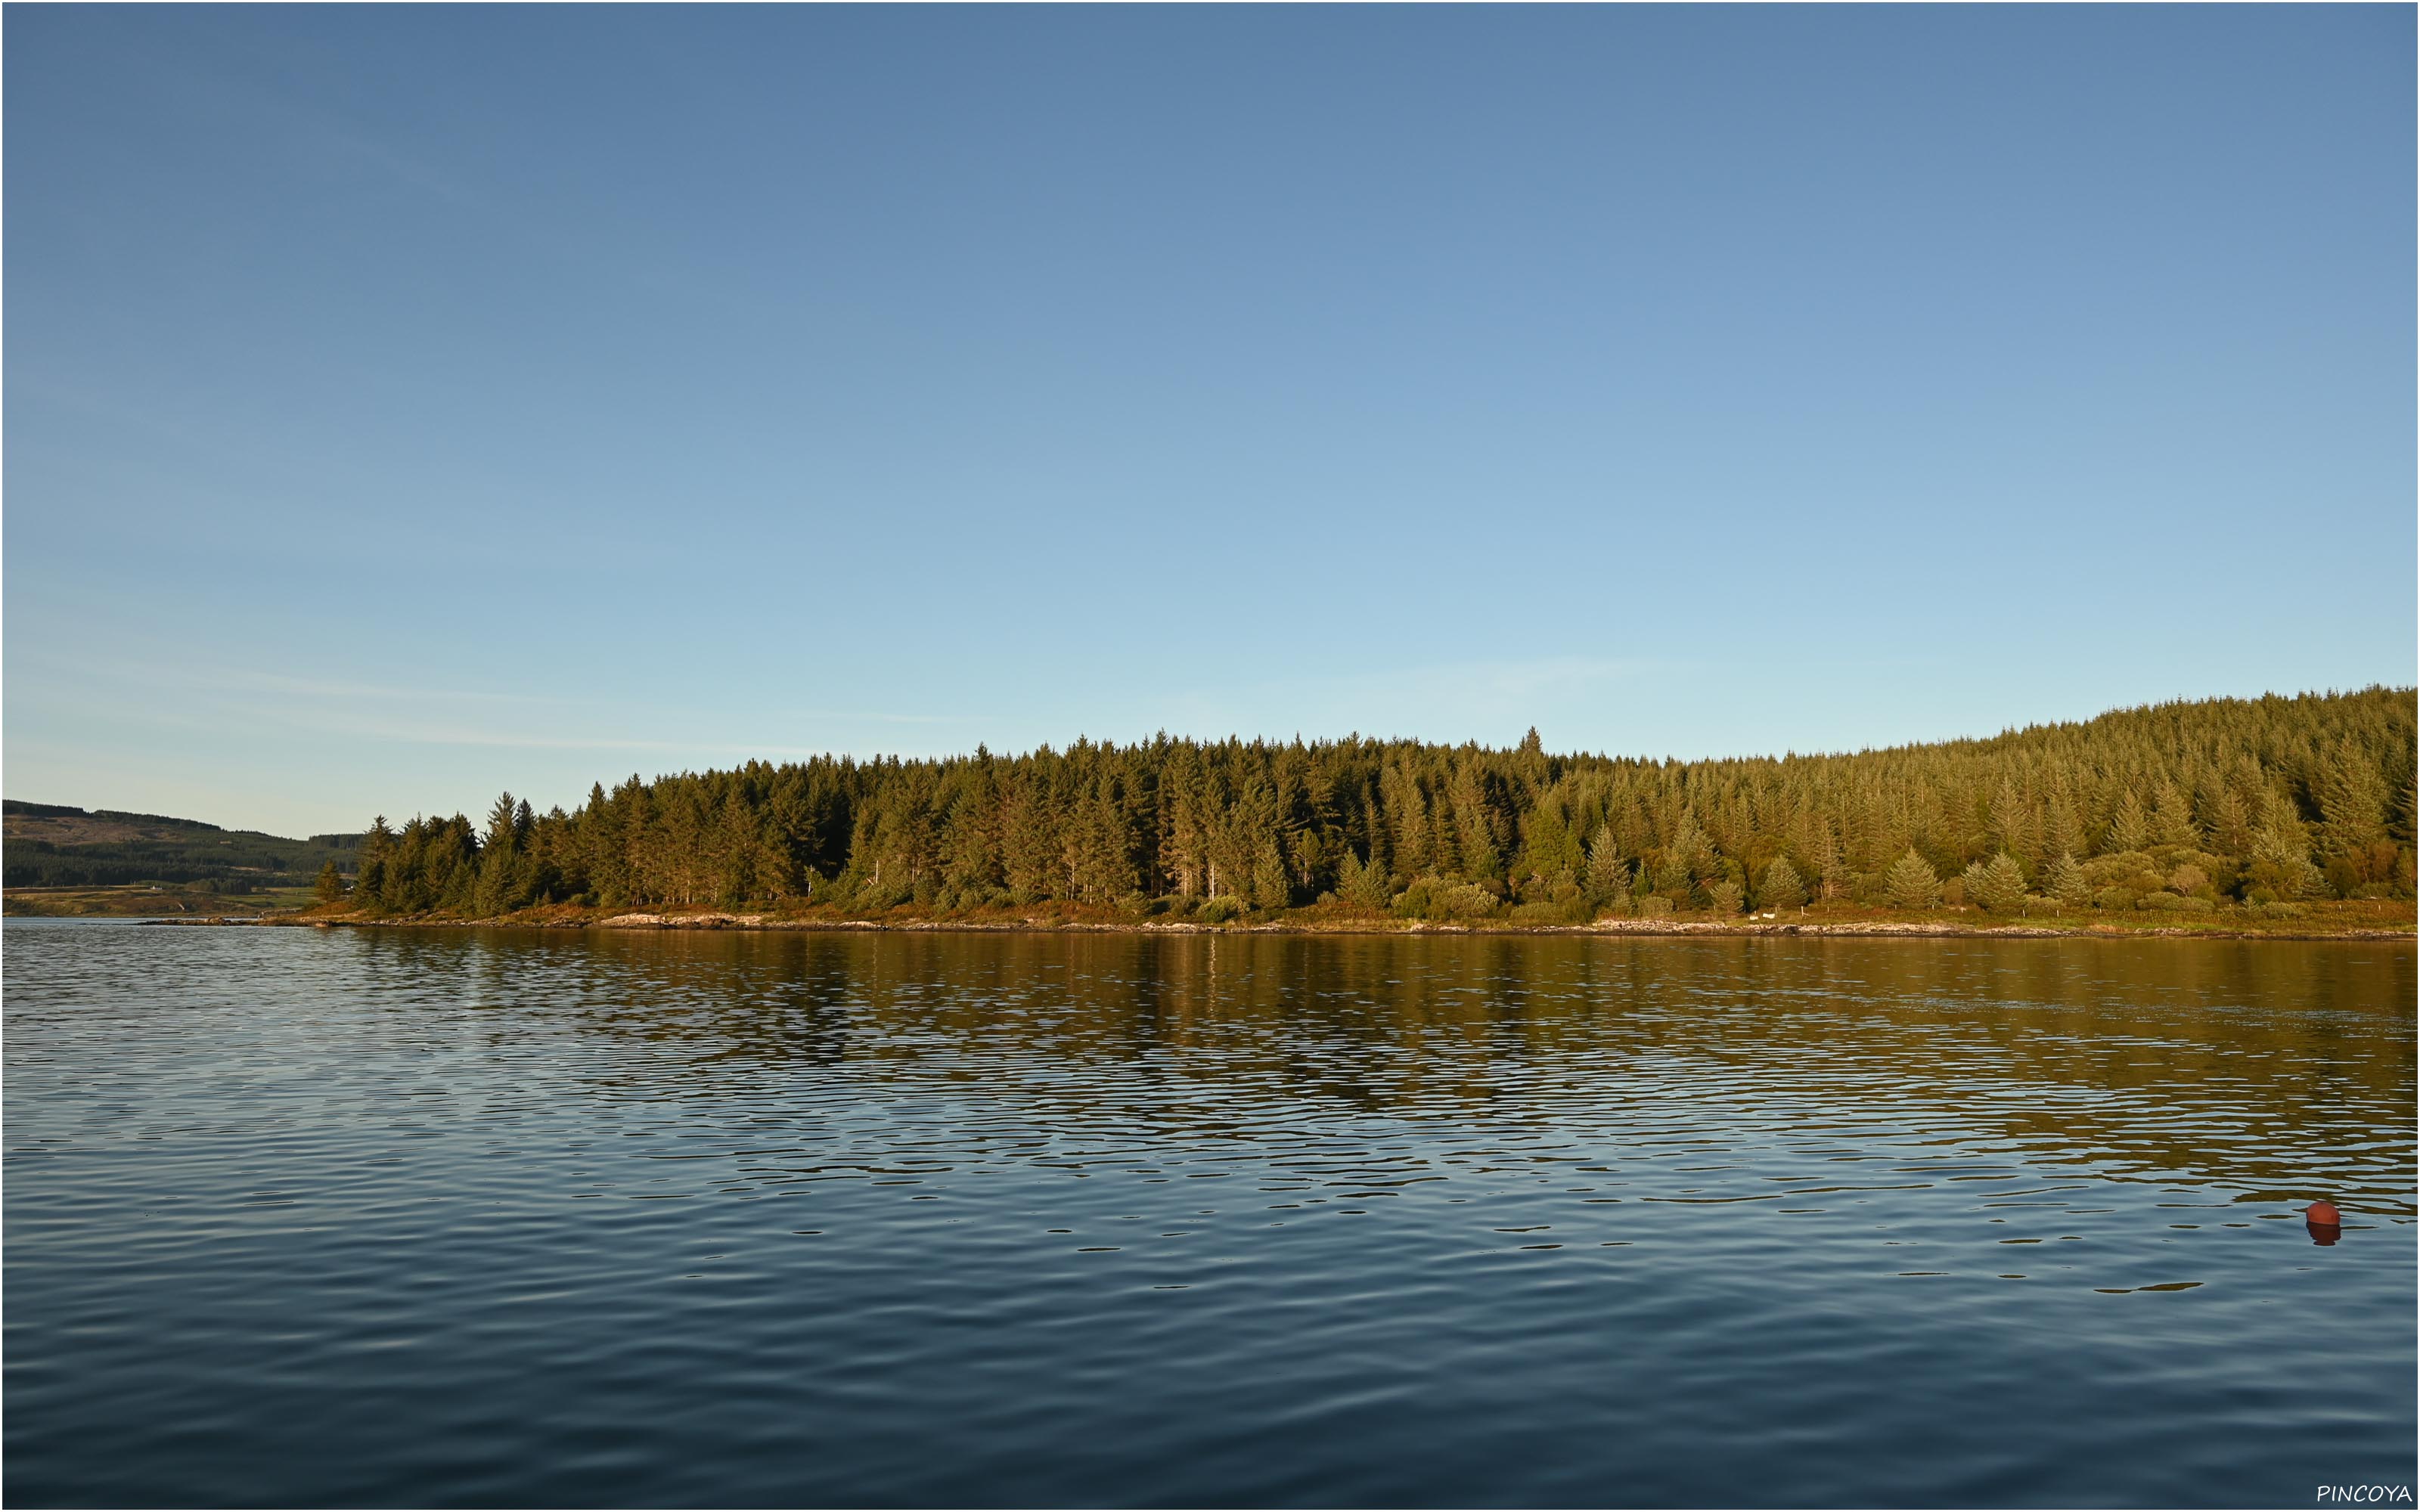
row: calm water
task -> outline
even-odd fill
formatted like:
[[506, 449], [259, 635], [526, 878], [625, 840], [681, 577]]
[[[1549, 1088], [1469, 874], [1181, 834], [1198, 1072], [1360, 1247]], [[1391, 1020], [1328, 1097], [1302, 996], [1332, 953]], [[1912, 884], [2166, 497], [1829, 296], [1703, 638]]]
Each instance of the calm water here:
[[[601, 934], [186, 929], [10, 921], [6, 928], [6, 1497], [13, 1503], [1503, 1504], [2310, 1504], [2316, 1485], [2414, 1479], [2414, 952], [2384, 945]], [[2295, 1210], [2322, 1194], [2348, 1210], [2341, 1243], [2317, 1247]]]

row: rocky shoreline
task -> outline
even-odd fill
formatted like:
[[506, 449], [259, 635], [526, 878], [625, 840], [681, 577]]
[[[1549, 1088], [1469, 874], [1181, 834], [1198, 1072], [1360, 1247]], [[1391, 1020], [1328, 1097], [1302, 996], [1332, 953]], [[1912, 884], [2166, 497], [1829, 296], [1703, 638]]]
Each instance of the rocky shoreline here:
[[2412, 941], [2415, 930], [2363, 927], [2257, 929], [2102, 923], [2084, 925], [2021, 923], [1983, 925], [1922, 920], [1744, 920], [1608, 918], [1582, 924], [1355, 919], [1207, 924], [1189, 920], [1113, 921], [1076, 918], [823, 918], [706, 911], [690, 913], [624, 912], [604, 917], [511, 917], [481, 919], [304, 915], [147, 919], [138, 922], [172, 926], [671, 931], [824, 933], [1126, 933], [1149, 935], [1336, 935], [1340, 936], [1472, 935], [2032, 939], [2138, 939]]

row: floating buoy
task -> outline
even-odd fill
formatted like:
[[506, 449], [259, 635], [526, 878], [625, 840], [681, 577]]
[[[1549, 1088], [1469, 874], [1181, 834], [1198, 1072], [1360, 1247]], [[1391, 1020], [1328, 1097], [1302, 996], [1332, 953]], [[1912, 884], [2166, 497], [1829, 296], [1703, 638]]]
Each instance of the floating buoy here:
[[2337, 1242], [2341, 1235], [2341, 1213], [2333, 1204], [2324, 1199], [2319, 1199], [2305, 1210], [2306, 1227], [2315, 1243], [2320, 1246], [2332, 1246]]

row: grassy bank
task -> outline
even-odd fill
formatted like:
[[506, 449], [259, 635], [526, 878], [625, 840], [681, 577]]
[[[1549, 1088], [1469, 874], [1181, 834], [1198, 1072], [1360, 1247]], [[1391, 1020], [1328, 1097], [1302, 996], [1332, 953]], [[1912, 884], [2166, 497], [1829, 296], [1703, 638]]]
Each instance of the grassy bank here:
[[242, 894], [230, 894], [199, 887], [170, 885], [128, 885], [101, 887], [10, 887], [0, 902], [9, 917], [255, 917], [295, 910], [313, 903], [312, 889], [306, 887], [267, 887]]

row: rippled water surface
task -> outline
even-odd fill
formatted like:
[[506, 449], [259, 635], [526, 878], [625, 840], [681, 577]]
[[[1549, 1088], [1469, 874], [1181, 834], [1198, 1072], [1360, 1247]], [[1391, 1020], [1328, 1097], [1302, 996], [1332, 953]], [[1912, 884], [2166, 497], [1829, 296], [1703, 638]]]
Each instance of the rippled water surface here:
[[[2412, 1483], [2414, 1436], [2413, 950], [2367, 944], [541, 933], [161, 928], [10, 921], [6, 927], [6, 1494], [11, 1503], [1116, 1504], [2310, 1504], [2318, 1484]], [[2318, 1246], [2297, 1210], [2326, 1194], [2348, 1212], [2340, 1242]]]

